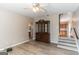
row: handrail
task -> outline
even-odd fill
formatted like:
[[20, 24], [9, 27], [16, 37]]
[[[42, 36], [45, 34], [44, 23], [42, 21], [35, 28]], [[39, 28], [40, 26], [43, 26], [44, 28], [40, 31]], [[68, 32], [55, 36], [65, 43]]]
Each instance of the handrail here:
[[77, 39], [79, 39], [78, 35], [75, 28], [73, 28]]

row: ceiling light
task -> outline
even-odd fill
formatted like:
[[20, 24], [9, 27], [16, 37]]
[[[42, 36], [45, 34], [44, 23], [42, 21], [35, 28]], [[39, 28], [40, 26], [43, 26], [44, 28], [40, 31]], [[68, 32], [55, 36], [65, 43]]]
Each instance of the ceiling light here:
[[39, 8], [38, 7], [34, 8], [38, 11], [39, 11]]
[[33, 11], [35, 12], [39, 11], [39, 8], [37, 7], [33, 7]]
[[33, 8], [33, 11], [36, 12], [36, 10], [37, 9]]

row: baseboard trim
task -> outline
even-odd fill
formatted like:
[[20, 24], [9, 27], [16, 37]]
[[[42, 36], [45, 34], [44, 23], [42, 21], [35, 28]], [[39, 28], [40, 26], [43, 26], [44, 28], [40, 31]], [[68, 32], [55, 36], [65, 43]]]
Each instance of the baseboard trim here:
[[10, 46], [0, 49], [0, 51], [2, 51], [8, 48], [11, 48], [24, 43], [27, 42], [31, 41], [29, 40], [25, 40], [27, 41], [20, 42], [16, 44], [14, 44]]
[[50, 43], [58, 44], [58, 42], [50, 41]]

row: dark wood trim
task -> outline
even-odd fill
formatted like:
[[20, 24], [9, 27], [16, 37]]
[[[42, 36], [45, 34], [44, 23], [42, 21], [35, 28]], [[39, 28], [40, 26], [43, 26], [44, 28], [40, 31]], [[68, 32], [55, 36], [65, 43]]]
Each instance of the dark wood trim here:
[[79, 39], [77, 32], [75, 28], [73, 28], [77, 39]]
[[44, 33], [45, 31], [45, 23], [44, 25]]
[[60, 13], [62, 14], [59, 14], [59, 34], [60, 32], [60, 22], [61, 16], [64, 14]]

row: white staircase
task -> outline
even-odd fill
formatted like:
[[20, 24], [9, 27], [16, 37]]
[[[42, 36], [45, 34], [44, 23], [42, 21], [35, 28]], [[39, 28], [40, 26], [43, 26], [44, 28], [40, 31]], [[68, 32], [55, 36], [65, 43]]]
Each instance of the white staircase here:
[[72, 33], [73, 35], [69, 38], [59, 38], [58, 45], [58, 47], [70, 50], [79, 52], [79, 37], [78, 36], [75, 28], [74, 27]]
[[77, 51], [79, 54], [79, 30], [77, 26], [79, 26], [75, 23], [78, 23], [74, 21], [73, 17], [72, 15], [72, 19], [69, 21], [68, 30], [69, 31], [67, 31], [69, 35], [68, 34], [68, 38], [66, 37], [60, 37], [58, 43], [57, 47], [66, 49], [74, 51]]
[[74, 40], [70, 38], [71, 39], [67, 38], [69, 39], [59, 39], [58, 46], [60, 48], [62, 48], [74, 51], [78, 51], [77, 46], [75, 40]]

